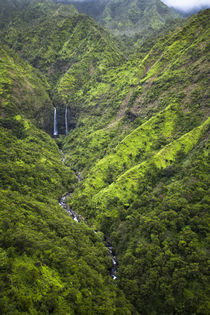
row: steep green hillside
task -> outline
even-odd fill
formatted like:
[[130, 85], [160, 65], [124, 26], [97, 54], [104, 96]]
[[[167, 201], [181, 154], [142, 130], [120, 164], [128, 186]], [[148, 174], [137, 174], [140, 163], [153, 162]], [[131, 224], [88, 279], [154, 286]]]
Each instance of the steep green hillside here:
[[[87, 67], [100, 67], [118, 65], [122, 58], [122, 56], [117, 45], [108, 33], [106, 32], [91, 19], [85, 15], [79, 15], [72, 5], [64, 5], [60, 4], [52, 6], [51, 2], [47, 3], [41, 3], [37, 1], [35, 9], [31, 4], [27, 10], [20, 14], [21, 21], [17, 16], [12, 22], [7, 29], [3, 31], [1, 35], [4, 41], [14, 50], [30, 63], [47, 75], [50, 81], [56, 82], [58, 78], [78, 62], [82, 62]], [[35, 14], [38, 6], [40, 12], [40, 16]], [[30, 16], [35, 15], [33, 22], [29, 21]]]
[[[192, 18], [184, 25], [171, 34], [160, 39], [147, 54], [138, 53], [120, 67], [105, 70], [100, 82], [91, 80], [79, 89], [79, 93], [72, 94], [73, 90], [69, 93], [64, 87], [68, 86], [71, 90], [72, 82], [72, 77], [64, 75], [58, 84], [58, 88], [66, 97], [75, 98], [75, 104], [81, 109], [76, 129], [71, 131], [66, 139], [64, 149], [70, 153], [69, 158], [70, 163], [76, 170], [89, 169], [93, 162], [112, 151], [119, 142], [135, 128], [139, 127], [135, 134], [137, 143], [141, 132], [141, 125], [147, 133], [142, 148], [142, 140], [137, 146], [130, 143], [126, 157], [123, 155], [113, 172], [114, 175], [126, 170], [132, 165], [138, 164], [145, 149], [153, 152], [165, 144], [197, 126], [208, 116], [208, 82], [207, 78], [208, 72], [208, 41], [209, 31], [208, 24], [209, 12], [208, 10]], [[126, 152], [121, 144], [119, 149]], [[151, 123], [144, 124], [151, 118]], [[102, 175], [106, 178], [106, 172]], [[157, 113], [161, 115], [156, 117]]]
[[76, 176], [61, 162], [62, 156], [54, 140], [47, 134], [36, 127], [41, 122], [37, 115], [44, 107], [45, 113], [51, 105], [43, 83], [37, 71], [6, 50], [1, 49], [1, 89], [0, 150], [1, 154], [0, 169], [1, 186], [0, 195], [1, 200], [0, 221], [0, 308], [2, 314], [93, 314], [130, 314], [135, 312], [122, 293], [115, 285], [109, 274], [111, 266], [111, 259], [103, 243], [101, 234], [95, 234], [93, 230], [83, 223], [77, 223], [71, 219], [68, 213], [59, 206], [58, 200], [64, 192], [72, 190], [77, 181]]
[[[50, 94], [54, 104], [58, 109], [58, 118], [59, 132], [64, 133], [63, 119], [65, 104], [69, 102], [70, 108], [70, 128], [75, 126], [80, 106], [77, 95], [79, 96], [84, 93], [81, 88], [86, 89], [90, 80], [98, 82], [105, 70], [115, 67], [122, 63], [125, 59], [122, 54], [119, 47], [119, 43], [115, 42], [113, 38], [91, 19], [85, 15], [79, 15], [72, 5], [64, 5], [60, 4], [54, 5], [49, 1], [49, 5], [46, 1], [42, 3], [36, 1], [34, 5], [27, 6], [27, 10], [16, 16], [8, 26], [1, 34], [2, 40], [5, 42], [17, 53], [45, 75], [50, 83], [51, 89]], [[35, 17], [30, 21], [30, 16]]]
[[0, 89], [1, 101], [0, 105], [1, 113], [1, 123], [4, 126], [8, 125], [12, 126], [12, 118], [21, 113], [26, 117], [33, 120], [36, 124], [38, 126], [46, 130], [51, 133], [53, 128], [50, 116], [53, 115], [53, 106], [48, 94], [49, 92], [49, 86], [45, 78], [35, 69], [25, 62], [24, 62], [13, 53], [7, 49], [6, 50], [2, 48], [0, 51], [1, 60], [0, 61]]
[[12, 21], [13, 26], [15, 21], [16, 26], [25, 22], [32, 23], [34, 23], [38, 18], [42, 17], [46, 17], [51, 11], [51, 13], [58, 8], [58, 4], [57, 6], [53, 1], [49, 0], [1, 0], [0, 3], [0, 30], [1, 30], [8, 27], [8, 23], [9, 25]]
[[34, 66], [42, 71], [46, 75], [48, 72], [51, 78], [54, 72], [49, 67], [55, 62], [57, 54], [62, 47], [69, 35], [69, 29], [71, 29], [73, 22], [71, 18], [75, 15], [77, 15], [75, 8], [71, 6], [54, 5], [52, 1], [33, 1], [35, 2], [25, 7], [27, 8], [19, 12], [8, 26], [6, 29], [4, 29], [1, 35], [3, 39], [10, 47], [21, 55], [24, 59], [28, 61]]
[[[110, 202], [108, 208], [114, 210], [106, 213], [101, 221], [104, 229], [111, 231], [111, 238], [115, 242], [119, 255], [119, 285], [141, 313], [146, 314], [166, 314], [170, 313], [185, 314], [209, 314], [209, 308], [208, 256], [209, 248], [209, 197], [209, 143], [207, 130], [200, 136], [200, 140], [188, 154], [185, 153], [189, 147], [186, 143], [196, 142], [193, 133], [201, 132], [195, 129], [184, 138], [180, 138], [179, 142], [171, 145], [168, 152], [167, 148], [161, 152], [164, 164], [165, 158], [164, 154], [173, 152], [178, 144], [185, 148], [177, 153], [176, 162], [167, 167], [161, 168], [157, 166], [155, 157], [146, 174], [139, 175], [140, 169], [136, 173], [133, 169], [134, 184], [138, 186], [135, 197], [130, 199], [128, 205], [122, 205], [120, 199]], [[128, 186], [123, 185], [127, 190], [129, 192]], [[111, 219], [114, 212], [115, 219]], [[133, 192], [131, 187], [131, 196]]]
[[87, 94], [86, 112], [82, 114], [77, 128], [66, 137], [64, 149], [68, 152], [68, 161], [76, 168], [84, 168], [84, 180], [72, 196], [70, 203], [73, 208], [81, 212], [98, 228], [111, 238], [115, 245], [119, 261], [118, 284], [124, 291], [140, 313], [147, 314], [209, 314], [208, 281], [208, 246], [209, 228], [206, 222], [209, 218], [207, 193], [209, 188], [208, 163], [209, 108], [208, 103], [209, 90], [207, 77], [208, 67], [209, 9], [188, 20], [185, 25], [179, 28], [173, 33], [159, 41], [141, 61], [137, 55], [123, 66], [106, 73], [100, 82], [95, 84]]

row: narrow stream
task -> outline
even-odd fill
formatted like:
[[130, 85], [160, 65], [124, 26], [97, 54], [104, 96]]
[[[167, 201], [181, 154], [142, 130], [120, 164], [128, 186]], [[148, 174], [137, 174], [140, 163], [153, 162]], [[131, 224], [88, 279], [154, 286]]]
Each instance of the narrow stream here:
[[[70, 208], [68, 206], [66, 202], [66, 198], [70, 197], [71, 193], [69, 192], [60, 198], [59, 203], [59, 204], [63, 209], [67, 211], [73, 220], [77, 222], [84, 222], [86, 223], [85, 219], [80, 215]], [[117, 279], [116, 273], [117, 271], [117, 259], [115, 255], [114, 256], [114, 251], [112, 246], [110, 242], [107, 242], [105, 239], [104, 243], [107, 248], [108, 248], [110, 256], [112, 260], [112, 267], [110, 273], [110, 274], [114, 281], [115, 280]], [[75, 171], [75, 174], [79, 182], [83, 180], [82, 179]], [[62, 162], [66, 161], [65, 160], [65, 156], [63, 152], [61, 151], [63, 155]], [[96, 233], [97, 233], [97, 231], [93, 231]]]
[[116, 273], [117, 271], [117, 264], [116, 257], [113, 252], [113, 246], [112, 248], [111, 244], [108, 246], [107, 247], [109, 250], [110, 255], [112, 259], [112, 266], [110, 274], [111, 276], [114, 280], [117, 279]]
[[69, 197], [71, 193], [68, 193], [62, 197], [61, 198], [59, 202], [59, 204], [62, 208], [68, 212], [72, 219], [76, 221], [77, 222], [83, 221], [83, 218], [75, 213], [73, 210], [68, 207], [65, 201], [67, 197]]

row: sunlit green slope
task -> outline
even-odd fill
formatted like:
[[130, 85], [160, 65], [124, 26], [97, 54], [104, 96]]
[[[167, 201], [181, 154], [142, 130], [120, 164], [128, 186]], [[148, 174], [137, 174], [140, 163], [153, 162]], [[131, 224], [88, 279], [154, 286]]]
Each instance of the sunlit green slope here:
[[84, 168], [84, 179], [73, 195], [71, 201], [72, 207], [79, 210], [94, 224], [110, 237], [115, 244], [119, 261], [119, 277], [118, 284], [124, 291], [140, 313], [147, 314], [208, 314], [209, 310], [208, 260], [209, 216], [208, 210], [209, 170], [209, 103], [208, 67], [209, 9], [189, 19], [186, 24], [156, 43], [150, 52], [142, 60], [138, 60], [138, 54], [121, 67], [104, 74], [104, 78], [87, 93], [87, 110], [81, 119], [80, 125], [66, 138], [64, 147], [69, 155], [69, 160], [76, 167]]
[[[113, 153], [113, 147], [117, 152], [118, 156], [122, 156], [119, 162], [114, 158], [112, 175], [114, 179], [121, 173], [141, 161], [142, 153], [155, 152], [163, 145], [169, 142], [200, 124], [208, 116], [208, 82], [207, 78], [208, 68], [208, 44], [207, 39], [209, 35], [209, 12], [208, 10], [188, 20], [184, 26], [179, 28], [171, 34], [160, 39], [146, 56], [140, 51], [120, 67], [105, 70], [99, 82], [91, 80], [79, 89], [78, 93], [74, 93], [71, 89], [74, 73], [70, 76], [71, 70], [58, 82], [58, 87], [65, 97], [74, 98], [76, 103], [80, 110], [76, 129], [72, 130], [66, 138], [64, 149], [71, 153], [68, 158], [71, 165], [79, 170], [89, 168], [95, 160], [102, 157], [107, 153]], [[136, 140], [122, 139], [127, 135], [136, 128], [138, 128], [133, 135]], [[108, 173], [102, 169], [104, 180]], [[110, 157], [106, 157], [104, 161], [107, 165]], [[140, 137], [143, 129], [144, 139]], [[70, 93], [64, 87], [69, 86]], [[133, 141], [137, 143], [132, 145]], [[128, 149], [124, 148], [128, 145]]]
[[111, 259], [103, 243], [102, 236], [84, 224], [75, 222], [64, 209], [59, 206], [58, 201], [62, 194], [72, 189], [77, 182], [76, 175], [61, 163], [62, 156], [54, 140], [45, 132], [37, 128], [40, 123], [40, 114], [44, 121], [49, 112], [52, 106], [46, 91], [47, 85], [37, 71], [15, 56], [10, 51], [1, 49], [1, 71], [0, 82], [1, 104], [0, 135], [0, 179], [1, 186], [0, 197], [0, 309], [2, 314], [129, 314], [133, 313], [133, 308], [126, 300], [123, 294], [115, 285], [108, 272], [111, 267]]

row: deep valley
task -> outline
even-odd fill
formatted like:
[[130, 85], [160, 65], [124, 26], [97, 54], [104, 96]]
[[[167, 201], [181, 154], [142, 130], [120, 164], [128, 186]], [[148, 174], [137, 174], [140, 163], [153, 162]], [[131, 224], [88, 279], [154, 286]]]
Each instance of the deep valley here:
[[71, 1], [31, 0], [6, 0], [0, 2], [0, 36], [1, 40], [0, 57], [0, 196], [0, 314], [67, 314], [146, 315], [191, 314], [206, 315], [210, 313], [209, 256], [210, 223], [209, 216], [209, 64], [210, 8], [185, 18], [158, 0], [145, 1], [107, 0], [79, 2]]

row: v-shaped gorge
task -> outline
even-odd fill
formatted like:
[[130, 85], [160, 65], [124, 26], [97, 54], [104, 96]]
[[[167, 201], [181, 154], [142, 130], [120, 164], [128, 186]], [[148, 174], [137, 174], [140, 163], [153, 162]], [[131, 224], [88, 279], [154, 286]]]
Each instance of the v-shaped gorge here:
[[[154, 47], [140, 46], [132, 56], [124, 56], [121, 45], [91, 19], [78, 13], [72, 6], [44, 2], [29, 8], [11, 23], [0, 36], [13, 52], [5, 48], [1, 53], [3, 57], [1, 64], [1, 149], [2, 199], [0, 253], [1, 261], [1, 308], [4, 313], [111, 314], [131, 314], [208, 313], [208, 214], [208, 134], [209, 130], [208, 109], [208, 65], [209, 9], [191, 18], [173, 32], [157, 40]], [[71, 190], [70, 206], [88, 221], [89, 226], [74, 222], [58, 204], [58, 198]], [[109, 275], [111, 261], [103, 242], [103, 233], [112, 243], [116, 250], [119, 266], [115, 285]], [[52, 134], [56, 131], [60, 136], [53, 140], [40, 127]], [[65, 166], [56, 142], [66, 153]], [[83, 181], [79, 183], [71, 169], [82, 175]], [[20, 59], [19, 55], [37, 68], [36, 70]], [[57, 130], [53, 128], [56, 107]], [[102, 231], [96, 235], [94, 229]]]
[[0, 235], [0, 307], [3, 314], [27, 313], [32, 314], [71, 314], [106, 313], [113, 314], [117, 312], [130, 314], [137, 313], [122, 291], [114, 283], [110, 275], [112, 261], [108, 249], [104, 246], [102, 233], [94, 234], [94, 229], [82, 223], [76, 223], [58, 204], [59, 198], [68, 191], [73, 189], [77, 182], [77, 178], [71, 170], [62, 163], [62, 155], [55, 141], [43, 129], [48, 130], [48, 122], [53, 119], [53, 105], [47, 92], [49, 87], [46, 80], [38, 71], [22, 60], [8, 48], [3, 48], [1, 52], [0, 77], [1, 108], [0, 131], [1, 135], [0, 140], [1, 159], [0, 166], [1, 182]]

